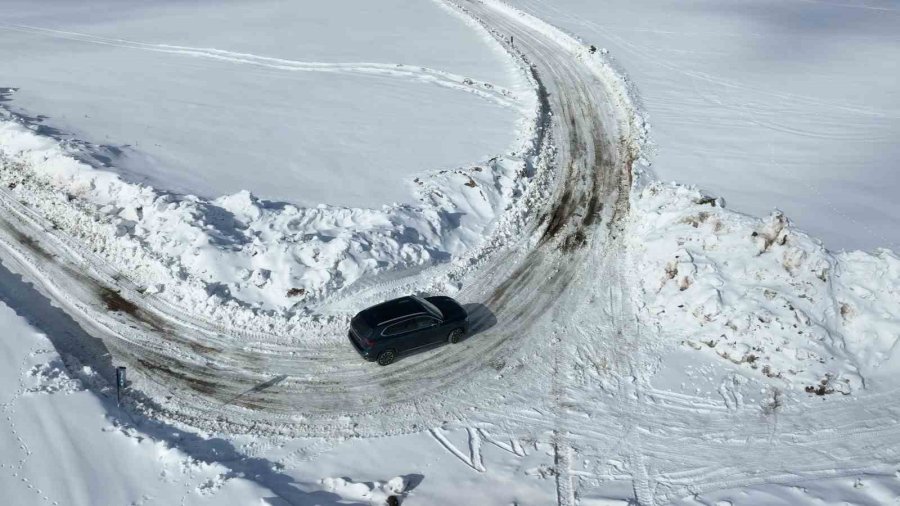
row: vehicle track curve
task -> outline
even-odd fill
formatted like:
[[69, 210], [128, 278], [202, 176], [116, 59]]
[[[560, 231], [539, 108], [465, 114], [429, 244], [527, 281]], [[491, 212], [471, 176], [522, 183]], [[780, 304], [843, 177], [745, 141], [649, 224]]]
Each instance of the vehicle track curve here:
[[[0, 236], [4, 256], [93, 335], [103, 340], [117, 362], [129, 365], [135, 388], [135, 406], [161, 417], [198, 427], [213, 427], [233, 432], [264, 432], [312, 435], [320, 434], [379, 435], [407, 432], [465, 417], [466, 411], [501, 398], [510, 385], [488, 388], [473, 397], [470, 393], [497, 372], [498, 366], [527, 348], [528, 341], [546, 338], [529, 331], [536, 320], [553, 317], [554, 306], [574, 278], [591, 275], [584, 262], [600, 248], [615, 248], [617, 224], [627, 212], [632, 147], [626, 114], [617, 109], [610, 87], [568, 47], [503, 9], [477, 1], [465, 1], [457, 5], [529, 64], [539, 88], [542, 134], [540, 155], [550, 160], [552, 186], [545, 207], [531, 209], [525, 229], [515, 241], [497, 247], [479, 266], [461, 274], [459, 300], [488, 308], [475, 315], [476, 329], [489, 317], [497, 323], [460, 344], [408, 357], [384, 368], [360, 361], [352, 348], [339, 339], [327, 340], [324, 346], [302, 347], [275, 339], [253, 339], [252, 331], [226, 328], [191, 316], [189, 312], [158, 299], [148, 298], [118, 274], [5, 193], [0, 196]], [[528, 377], [548, 373], [538, 363]]]

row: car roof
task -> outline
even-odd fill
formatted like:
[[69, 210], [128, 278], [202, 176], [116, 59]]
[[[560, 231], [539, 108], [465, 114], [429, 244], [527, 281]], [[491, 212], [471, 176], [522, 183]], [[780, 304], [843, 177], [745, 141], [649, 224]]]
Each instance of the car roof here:
[[403, 317], [421, 314], [427, 314], [424, 307], [417, 300], [412, 297], [407, 296], [388, 301], [371, 307], [363, 311], [362, 313], [369, 324], [373, 326], [377, 326], [397, 319]]

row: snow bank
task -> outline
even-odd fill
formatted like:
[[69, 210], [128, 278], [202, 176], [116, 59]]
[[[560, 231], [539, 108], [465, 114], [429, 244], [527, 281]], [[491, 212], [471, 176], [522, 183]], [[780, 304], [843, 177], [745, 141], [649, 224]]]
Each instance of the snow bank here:
[[638, 303], [643, 321], [667, 341], [739, 365], [750, 374], [769, 378], [821, 395], [838, 392], [846, 394], [867, 385], [867, 380], [895, 372], [900, 363], [896, 350], [900, 335], [900, 258], [890, 251], [834, 253], [795, 227], [779, 210], [763, 220], [725, 209], [723, 199], [708, 196], [692, 187], [647, 180], [633, 191], [628, 250], [640, 291]]
[[[482, 243], [497, 221], [526, 187], [537, 128], [536, 113], [521, 121], [518, 149], [475, 166], [435, 172], [415, 179], [417, 206], [397, 204], [376, 209], [358, 209], [320, 205], [308, 208], [265, 202], [245, 191], [213, 200], [162, 192], [148, 186], [125, 182], [113, 173], [96, 169], [81, 160], [97, 146], [82, 142], [61, 142], [39, 134], [39, 126], [4, 110], [0, 119], [0, 178], [5, 192], [50, 222], [52, 228], [77, 239], [149, 293], [221, 321], [246, 323], [259, 314], [287, 316], [304, 313], [328, 296], [366, 277], [444, 262]], [[530, 109], [538, 108], [536, 97], [524, 101]]]

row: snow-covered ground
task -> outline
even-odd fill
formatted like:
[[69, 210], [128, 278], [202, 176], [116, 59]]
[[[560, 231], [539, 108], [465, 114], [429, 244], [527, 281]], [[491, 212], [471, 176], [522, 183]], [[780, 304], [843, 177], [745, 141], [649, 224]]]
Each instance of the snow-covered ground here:
[[[272, 493], [256, 483], [236, 476], [225, 466], [198, 460], [159, 437], [155, 439], [135, 429], [128, 414], [115, 408], [114, 393], [98, 372], [60, 350], [60, 341], [77, 338], [81, 330], [65, 314], [4, 268], [0, 269], [0, 322], [4, 330], [0, 345], [0, 482], [4, 504], [26, 505], [161, 504], [252, 504]], [[177, 431], [172, 430], [171, 439], [177, 439]]]
[[[680, 148], [677, 133], [705, 138], [698, 122], [677, 131], [665, 116], [650, 148], [645, 113], [668, 103], [681, 118], [699, 111], [674, 99], [654, 102], [658, 87], [643, 88], [639, 61], [630, 81], [628, 57], [616, 60], [540, 20], [589, 23], [596, 7], [528, 2], [534, 17], [494, 0], [434, 11], [466, 28], [514, 75], [508, 92], [456, 71], [411, 70], [414, 80], [520, 113], [509, 154], [414, 179], [416, 203], [367, 210], [271, 204], [244, 192], [213, 199], [176, 195], [96, 167], [113, 150], [80, 138], [64, 138], [16, 108], [17, 93], [7, 91], [0, 123], [0, 242], [0, 318], [13, 332], [0, 343], [5, 366], [3, 405], [10, 431], [0, 443], [20, 456], [0, 461], [22, 495], [39, 489], [47, 501], [164, 503], [384, 504], [390, 494], [409, 504], [790, 504], [891, 503], [900, 491], [900, 410], [896, 374], [900, 368], [900, 259], [888, 249], [834, 253], [815, 238], [815, 224], [784, 214], [740, 203], [755, 190], [746, 185], [733, 205], [727, 187], [686, 179], [716, 193], [655, 179], [682, 166], [665, 153]], [[344, 340], [346, 316], [368, 303], [407, 291], [453, 293], [471, 308], [475, 334], [461, 343], [410, 356], [384, 369], [360, 362]], [[303, 67], [307, 61], [254, 46], [255, 36], [239, 51], [200, 41], [167, 42], [66, 30], [65, 41], [212, 61], [241, 58], [237, 65]], [[47, 462], [75, 462], [106, 451], [129, 461], [126, 480], [106, 496], [84, 491], [111, 467], [57, 475], [37, 470]], [[123, 409], [115, 408], [110, 387], [112, 366], [129, 364], [132, 382]], [[822, 98], [800, 100], [786, 83], [781, 103], [765, 111], [786, 120], [788, 103], [825, 112]], [[698, 34], [720, 33], [722, 19], [705, 11], [690, 22]], [[695, 77], [756, 101], [764, 88]], [[867, 133], [895, 126], [893, 111], [873, 104], [885, 122], [860, 126]], [[91, 450], [64, 452], [46, 441], [74, 439]], [[745, 109], [721, 107], [723, 124], [741, 124]], [[657, 4], [643, 5], [657, 35], [664, 25]], [[74, 410], [76, 418], [26, 426], [17, 417], [46, 421]], [[848, 6], [810, 4], [810, 17]], [[869, 135], [876, 159], [893, 149]], [[887, 40], [876, 17], [871, 30], [876, 45]], [[771, 149], [813, 149], [784, 139]], [[386, 72], [368, 64], [335, 72]], [[13, 31], [44, 40], [20, 22]], [[851, 135], [830, 116], [836, 137]], [[716, 129], [735, 143], [738, 130]], [[643, 41], [615, 36], [626, 48]], [[713, 139], [706, 148], [732, 154]], [[734, 175], [722, 170], [721, 181], [734, 185]], [[867, 5], [868, 9], [893, 15], [889, 7]], [[795, 34], [773, 29], [773, 40]], [[99, 14], [75, 9], [70, 18]], [[675, 54], [699, 56], [696, 47]], [[121, 24], [112, 13], [107, 30]], [[666, 71], [684, 77], [682, 65]], [[756, 176], [771, 183], [771, 171]]]
[[889, 0], [691, 0], [619, 0], [599, 2], [590, 0], [509, 0], [513, 4], [599, 48], [606, 48], [636, 84], [651, 124], [656, 145], [653, 168], [661, 179], [697, 185], [727, 200], [730, 208], [763, 217], [776, 207], [832, 250], [900, 248], [900, 199], [900, 178], [896, 177], [900, 152], [900, 93], [896, 78], [900, 70], [900, 6]]
[[835, 506], [841, 505], [878, 506], [897, 504], [900, 493], [900, 477], [897, 473], [889, 474], [862, 474], [850, 477], [802, 481], [789, 484], [767, 484], [748, 487], [737, 490], [724, 490], [685, 498], [672, 504], [679, 506], [726, 506], [749, 505], [786, 506], [809, 504]]
[[506, 152], [515, 142], [522, 113], [518, 93], [531, 93], [513, 62], [463, 20], [435, 3], [335, 1], [306, 6], [280, 0], [248, 3], [212, 0], [187, 3], [92, 0], [87, 2], [3, 0], [0, 4], [1, 87], [19, 88], [8, 103], [62, 135], [109, 147], [96, 162], [159, 189], [213, 198], [248, 190], [261, 198], [308, 206], [323, 204], [373, 208], [394, 202], [414, 203], [412, 179], [425, 173], [477, 163]]

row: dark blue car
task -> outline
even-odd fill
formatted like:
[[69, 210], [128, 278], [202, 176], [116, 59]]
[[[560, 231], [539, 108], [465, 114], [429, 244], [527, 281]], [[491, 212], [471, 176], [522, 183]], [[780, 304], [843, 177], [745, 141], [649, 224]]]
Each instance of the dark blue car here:
[[407, 296], [382, 303], [363, 310], [352, 319], [349, 334], [350, 341], [365, 360], [376, 361], [383, 366], [390, 364], [400, 355], [422, 348], [441, 343], [456, 343], [469, 331], [468, 315], [465, 309], [451, 297], [443, 296], [420, 297], [416, 296]]

